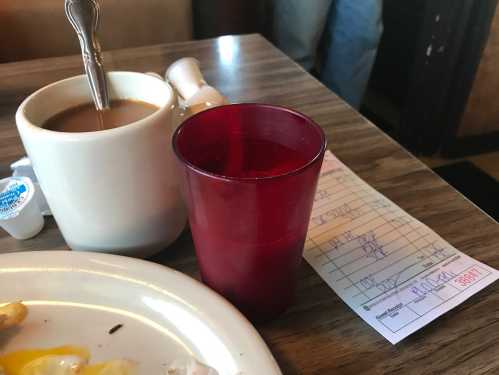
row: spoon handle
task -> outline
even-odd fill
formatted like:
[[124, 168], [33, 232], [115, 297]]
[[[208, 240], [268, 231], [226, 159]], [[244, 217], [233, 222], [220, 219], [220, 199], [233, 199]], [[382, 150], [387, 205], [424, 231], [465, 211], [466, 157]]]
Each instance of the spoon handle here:
[[96, 33], [99, 24], [100, 12], [99, 4], [94, 0], [65, 0], [65, 9], [66, 15], [76, 32], [79, 39], [85, 68], [91, 89], [92, 96], [97, 109], [101, 110], [109, 108], [109, 100], [106, 79], [103, 67], [100, 45], [97, 38]]

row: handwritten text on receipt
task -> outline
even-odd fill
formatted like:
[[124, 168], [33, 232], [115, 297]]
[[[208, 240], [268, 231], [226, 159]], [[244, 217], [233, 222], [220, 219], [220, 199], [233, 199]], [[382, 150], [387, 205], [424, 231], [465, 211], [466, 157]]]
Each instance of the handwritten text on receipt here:
[[498, 279], [499, 272], [457, 250], [429, 228], [411, 216], [365, 183], [328, 151], [325, 157], [317, 191], [304, 253], [304, 257], [336, 293], [360, 316], [393, 344], [398, 342]]

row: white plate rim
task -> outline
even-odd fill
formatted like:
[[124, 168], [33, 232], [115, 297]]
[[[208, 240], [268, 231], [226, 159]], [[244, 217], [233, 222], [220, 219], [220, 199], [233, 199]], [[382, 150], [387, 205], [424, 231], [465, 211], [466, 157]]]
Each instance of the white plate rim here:
[[[145, 260], [118, 255], [93, 252], [81, 252], [62, 250], [44, 250], [42, 251], [25, 251], [0, 254], [0, 274], [8, 272], [24, 271], [35, 268], [48, 271], [68, 267], [72, 270], [77, 269], [82, 272], [86, 270], [93, 271], [99, 266], [103, 272], [107, 271], [118, 276], [128, 276], [130, 272], [140, 270], [145, 271], [140, 280], [148, 285], [159, 287], [166, 290], [177, 284], [166, 285], [166, 279], [170, 281], [174, 280], [188, 290], [195, 291], [199, 298], [206, 299], [217, 303], [209, 303], [203, 307], [202, 313], [213, 322], [219, 320], [216, 315], [223, 311], [223, 321], [224, 331], [228, 332], [235, 341], [239, 335], [245, 338], [245, 342], [251, 350], [248, 356], [255, 357], [256, 371], [261, 374], [278, 375], [282, 373], [270, 350], [260, 335], [246, 317], [224, 298], [200, 282], [181, 272], [160, 264]], [[166, 278], [165, 282], [158, 282], [157, 276]]]

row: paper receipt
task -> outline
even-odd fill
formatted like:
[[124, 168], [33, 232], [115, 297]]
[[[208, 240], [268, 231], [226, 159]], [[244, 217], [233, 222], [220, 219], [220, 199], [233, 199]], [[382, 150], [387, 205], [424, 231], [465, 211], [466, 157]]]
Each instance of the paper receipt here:
[[327, 150], [325, 157], [316, 194], [304, 253], [304, 257], [335, 292], [362, 318], [393, 344], [401, 340], [446, 312], [498, 279], [499, 272], [459, 251], [428, 227], [412, 217], [363, 181]]

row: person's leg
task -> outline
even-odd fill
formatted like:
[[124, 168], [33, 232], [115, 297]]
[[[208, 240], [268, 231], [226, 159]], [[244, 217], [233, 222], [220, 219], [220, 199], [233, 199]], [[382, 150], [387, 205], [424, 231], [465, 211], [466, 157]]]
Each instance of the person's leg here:
[[382, 0], [335, 0], [330, 8], [325, 33], [325, 50], [321, 73], [321, 80], [332, 90], [354, 107], [359, 108], [365, 91], [376, 55], [377, 49], [383, 28], [382, 23]]
[[308, 71], [314, 66], [316, 53], [320, 38], [321, 38], [329, 8], [332, 0], [274, 0], [273, 21], [273, 40], [277, 47], [299, 63]]

